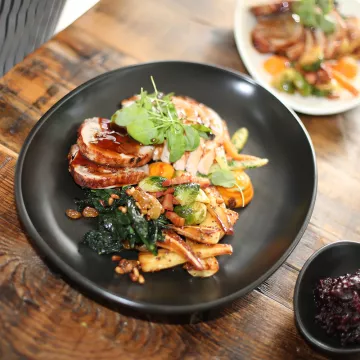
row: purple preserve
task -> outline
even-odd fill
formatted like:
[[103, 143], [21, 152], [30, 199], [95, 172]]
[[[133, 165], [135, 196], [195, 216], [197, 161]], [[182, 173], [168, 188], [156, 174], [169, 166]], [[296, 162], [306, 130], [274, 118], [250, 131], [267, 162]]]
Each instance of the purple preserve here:
[[315, 318], [316, 322], [320, 324], [322, 328], [326, 330], [327, 334], [340, 338], [342, 346], [360, 344], [360, 269], [354, 274], [348, 274], [335, 278], [329, 278], [321, 279], [314, 291], [315, 299], [318, 312]]

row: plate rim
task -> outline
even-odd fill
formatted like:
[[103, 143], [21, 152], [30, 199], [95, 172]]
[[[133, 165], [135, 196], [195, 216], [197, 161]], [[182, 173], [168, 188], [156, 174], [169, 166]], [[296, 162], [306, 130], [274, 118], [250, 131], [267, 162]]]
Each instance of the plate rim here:
[[[276, 97], [282, 101], [285, 105], [293, 110], [303, 114], [315, 116], [323, 116], [336, 115], [353, 109], [360, 106], [360, 97], [353, 99], [353, 101], [345, 103], [339, 103], [337, 107], [329, 110], [325, 107], [312, 108], [307, 106], [299, 105], [294, 101], [290, 103], [279, 93], [272, 88], [258, 73], [254, 68], [251, 62], [251, 57], [246, 50], [246, 48], [241, 29], [239, 25], [241, 21], [240, 14], [242, 8], [241, 3], [246, 0], [237, 0], [234, 13], [233, 24], [233, 31], [237, 52], [245, 67], [251, 76], [253, 78], [263, 87], [270, 92]], [[356, 0], [359, 6], [360, 8], [360, 0]], [[250, 29], [248, 33], [250, 34]]]
[[[17, 161], [14, 180], [16, 206], [20, 219], [31, 239], [31, 243], [55, 265], [57, 269], [81, 288], [84, 295], [92, 294], [108, 301], [142, 312], [170, 315], [186, 314], [203, 311], [222, 306], [244, 296], [257, 287], [274, 273], [285, 261], [295, 248], [301, 239], [310, 221], [316, 201], [318, 181], [318, 172], [315, 151], [309, 134], [297, 114], [265, 87], [258, 82], [246, 75], [229, 68], [207, 63], [171, 60], [157, 61], [146, 62], [119, 68], [109, 71], [92, 78], [75, 88], [58, 101], [37, 121], [24, 141]], [[246, 287], [231, 294], [211, 301], [189, 305], [162, 305], [127, 299], [110, 291], [90, 280], [85, 276], [81, 274], [63, 260], [57, 254], [35, 228], [28, 214], [22, 192], [22, 171], [27, 152], [36, 134], [55, 111], [67, 101], [84, 89], [116, 72], [121, 72], [140, 67], [165, 64], [198, 66], [223, 71], [237, 77], [265, 90], [288, 110], [300, 127], [310, 148], [314, 175], [311, 201], [302, 225], [294, 239], [281, 257], [261, 276]]]

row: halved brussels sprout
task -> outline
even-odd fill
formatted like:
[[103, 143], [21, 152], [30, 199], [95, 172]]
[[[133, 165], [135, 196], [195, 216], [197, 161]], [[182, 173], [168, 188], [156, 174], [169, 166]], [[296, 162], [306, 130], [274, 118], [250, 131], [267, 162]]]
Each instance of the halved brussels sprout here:
[[197, 225], [201, 223], [205, 220], [207, 212], [207, 209], [205, 204], [199, 202], [195, 202], [189, 205], [179, 206], [181, 205], [175, 206], [174, 210], [176, 214], [185, 219], [185, 224], [188, 225]]
[[157, 192], [166, 190], [166, 187], [162, 187], [162, 183], [167, 180], [166, 178], [159, 176], [149, 176], [151, 177], [147, 177], [140, 181], [138, 185], [141, 189], [147, 192]]
[[199, 194], [200, 190], [200, 184], [190, 183], [189, 184], [185, 184], [179, 185], [175, 187], [174, 196], [177, 201], [182, 205], [187, 205], [192, 203], [197, 200], [196, 199]]

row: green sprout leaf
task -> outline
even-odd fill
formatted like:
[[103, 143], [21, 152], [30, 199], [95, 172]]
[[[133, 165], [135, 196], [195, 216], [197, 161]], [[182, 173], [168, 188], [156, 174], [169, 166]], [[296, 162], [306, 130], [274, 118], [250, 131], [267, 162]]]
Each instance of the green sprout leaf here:
[[186, 125], [184, 126], [185, 136], [185, 150], [188, 151], [193, 151], [198, 148], [198, 147], [200, 143], [200, 137], [198, 132], [192, 127], [188, 125]]
[[235, 176], [233, 172], [229, 170], [219, 169], [220, 170], [216, 170], [210, 174], [209, 178], [213, 185], [226, 187], [231, 188], [229, 187], [234, 187], [236, 184], [236, 180]]

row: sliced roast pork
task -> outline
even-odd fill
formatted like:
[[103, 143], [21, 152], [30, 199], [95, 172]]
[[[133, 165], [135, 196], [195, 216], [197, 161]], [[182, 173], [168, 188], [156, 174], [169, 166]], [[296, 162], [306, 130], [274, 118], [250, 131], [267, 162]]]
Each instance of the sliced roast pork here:
[[294, 20], [290, 13], [268, 18], [261, 18], [253, 30], [252, 35], [253, 44], [258, 51], [262, 53], [277, 53], [284, 52], [291, 46], [298, 43], [304, 39], [304, 27], [298, 22]]
[[290, 11], [291, 9], [291, 4], [294, 0], [289, 0], [287, 1], [274, 1], [270, 3], [266, 3], [253, 6], [250, 9], [253, 14], [258, 17], [261, 16], [265, 16], [278, 14]]
[[97, 189], [117, 187], [127, 185], [137, 184], [139, 182], [148, 175], [148, 164], [141, 167], [131, 168], [123, 168], [100, 165], [91, 161], [82, 155], [78, 145], [73, 145], [70, 150], [68, 157], [69, 161], [69, 170], [75, 181], [80, 186], [93, 189]]
[[139, 167], [149, 162], [152, 158], [154, 150], [154, 146], [142, 146], [136, 141], [129, 136], [123, 128], [119, 127], [114, 128], [110, 120], [96, 117], [85, 120], [78, 130], [78, 138], [77, 143], [81, 152], [85, 157], [94, 162], [101, 165], [107, 165], [117, 167]]

